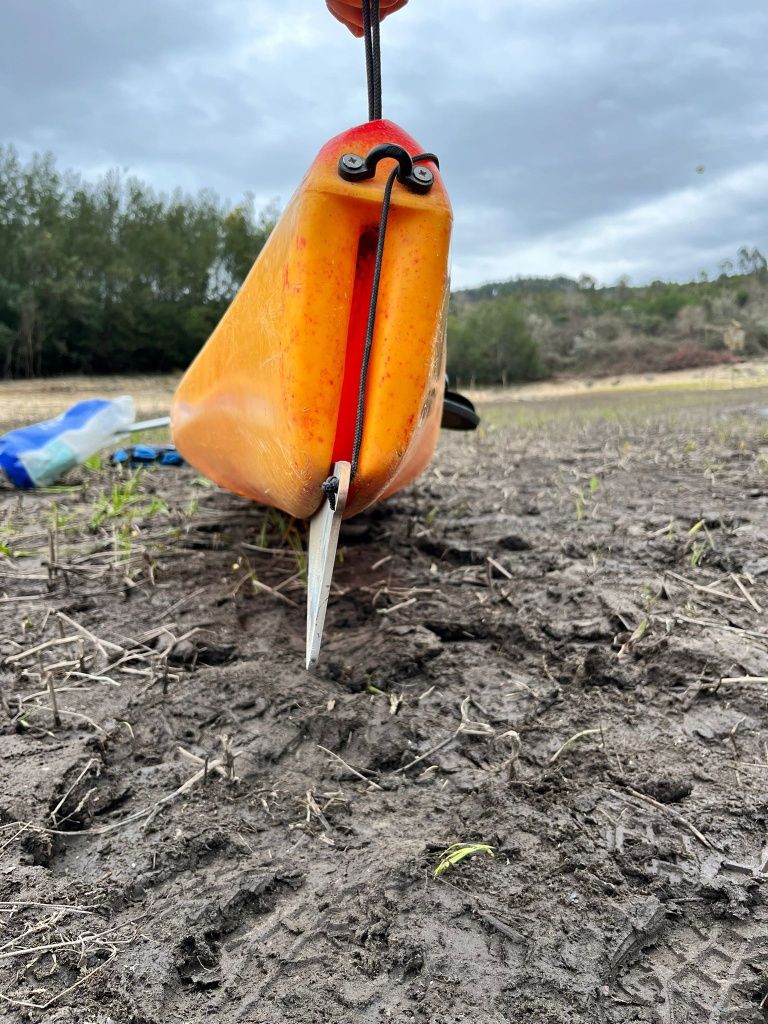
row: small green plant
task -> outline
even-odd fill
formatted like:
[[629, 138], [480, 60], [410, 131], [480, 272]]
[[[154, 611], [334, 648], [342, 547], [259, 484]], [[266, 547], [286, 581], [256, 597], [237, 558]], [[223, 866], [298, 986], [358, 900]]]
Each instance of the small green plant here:
[[4, 555], [9, 558], [16, 559], [33, 556], [35, 552], [31, 550], [26, 550], [13, 548], [8, 544], [0, 541], [0, 554]]
[[59, 510], [58, 503], [54, 502], [51, 507], [49, 514], [49, 522], [51, 529], [57, 530], [66, 528], [71, 523], [74, 518], [74, 513], [67, 513]]
[[[690, 563], [692, 567], [696, 568], [700, 566], [704, 557], [708, 550], [715, 550], [715, 546], [706, 525], [706, 520], [700, 520], [688, 531], [689, 541], [691, 545], [690, 552]], [[704, 539], [699, 539], [698, 534], [703, 531]]]
[[297, 575], [306, 583], [308, 569], [306, 552], [296, 522], [293, 518], [274, 509], [271, 509], [268, 516], [268, 521], [278, 533], [281, 546], [291, 549], [294, 557]]
[[142, 508], [138, 513], [143, 517], [152, 517], [159, 514], [168, 514], [169, 510], [167, 505], [163, 499], [157, 496], [153, 496], [150, 501], [149, 505]]
[[133, 526], [132, 521], [123, 522], [116, 530], [114, 538], [116, 550], [121, 551], [123, 555], [129, 558], [133, 548], [133, 542], [134, 538], [138, 533]]
[[150, 498], [148, 504], [138, 508], [143, 496], [138, 492], [141, 471], [137, 470], [122, 483], [113, 485], [110, 495], [103, 492], [96, 497], [95, 508], [90, 521], [91, 528], [96, 529], [110, 520], [122, 519], [126, 527], [130, 527], [135, 518], [150, 518], [158, 514], [167, 514], [169, 510], [163, 499], [155, 495]]
[[437, 878], [449, 868], [454, 866], [466, 858], [474, 856], [481, 853], [493, 857], [495, 856], [494, 848], [488, 844], [482, 843], [472, 843], [468, 844], [454, 843], [441, 853], [441, 859], [434, 871], [433, 877]]
[[261, 548], [266, 548], [268, 545], [269, 527], [269, 515], [268, 513], [263, 517], [258, 536], [257, 546]]
[[642, 602], [646, 612], [651, 613], [653, 610], [660, 596], [660, 591], [656, 589], [646, 582], [642, 586]]
[[600, 480], [594, 473], [590, 478], [586, 487], [581, 487], [572, 491], [574, 504], [574, 511], [576, 520], [580, 522], [584, 518], [587, 513], [590, 502], [593, 502], [600, 488]]
[[690, 560], [691, 566], [695, 568], [699, 567], [707, 550], [707, 544], [703, 541], [694, 541], [691, 549]]
[[95, 529], [104, 524], [108, 519], [117, 518], [123, 516], [131, 505], [135, 505], [140, 499], [136, 492], [138, 484], [138, 471], [128, 477], [123, 483], [113, 485], [110, 495], [103, 492], [96, 497], [95, 508], [90, 522], [91, 528]]
[[627, 640], [618, 651], [617, 656], [622, 658], [632, 651], [648, 632], [651, 626], [652, 618], [646, 615], [639, 623]]

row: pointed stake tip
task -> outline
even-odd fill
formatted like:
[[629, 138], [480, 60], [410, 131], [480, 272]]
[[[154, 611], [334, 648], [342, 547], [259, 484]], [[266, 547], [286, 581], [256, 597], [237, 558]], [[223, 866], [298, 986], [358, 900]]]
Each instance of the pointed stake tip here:
[[307, 625], [306, 668], [309, 672], [318, 661], [339, 536], [339, 530], [349, 487], [351, 466], [348, 462], [337, 462], [332, 469], [339, 482], [335, 505], [332, 509], [327, 497], [310, 522], [308, 553]]

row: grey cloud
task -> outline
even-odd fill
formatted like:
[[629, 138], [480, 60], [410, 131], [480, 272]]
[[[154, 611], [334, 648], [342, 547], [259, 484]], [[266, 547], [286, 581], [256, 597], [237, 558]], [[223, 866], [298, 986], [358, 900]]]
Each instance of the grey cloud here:
[[[744, 194], [725, 204], [717, 183], [766, 159], [768, 104], [763, 98], [768, 12], [761, 0], [728, 6], [704, 0], [610, 2], [606, 0], [473, 0], [412, 0], [407, 9], [384, 24], [385, 112], [441, 157], [456, 215], [455, 261], [457, 285], [525, 273], [590, 272], [613, 279], [629, 267], [639, 276], [693, 275], [743, 244], [763, 244], [768, 228], [768, 183], [754, 173]], [[324, 139], [365, 118], [361, 45], [327, 17], [322, 0], [210, 0], [206, 5], [170, 0], [99, 3], [94, 0], [4, 0], [0, 38], [0, 140], [16, 143], [23, 152], [50, 147], [64, 165], [90, 172], [115, 165], [135, 170], [161, 188], [210, 186], [233, 200], [249, 189], [261, 203], [276, 195], [286, 200]], [[631, 211], [656, 209], [692, 189], [699, 195], [696, 220], [639, 231]]]

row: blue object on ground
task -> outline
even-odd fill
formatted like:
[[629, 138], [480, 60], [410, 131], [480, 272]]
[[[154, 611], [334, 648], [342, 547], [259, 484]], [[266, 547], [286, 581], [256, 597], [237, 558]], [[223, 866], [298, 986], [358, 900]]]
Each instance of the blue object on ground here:
[[131, 447], [118, 449], [111, 457], [111, 463], [116, 464], [127, 464], [132, 468], [158, 463], [167, 466], [179, 466], [184, 464], [184, 460], [177, 450], [174, 445], [151, 445], [141, 444]]
[[26, 489], [52, 484], [71, 468], [82, 463], [101, 448], [108, 444], [115, 434], [128, 427], [135, 418], [135, 404], [128, 395], [113, 400], [93, 399], [78, 403], [61, 415], [51, 420], [18, 429], [0, 437], [0, 467], [15, 487]]

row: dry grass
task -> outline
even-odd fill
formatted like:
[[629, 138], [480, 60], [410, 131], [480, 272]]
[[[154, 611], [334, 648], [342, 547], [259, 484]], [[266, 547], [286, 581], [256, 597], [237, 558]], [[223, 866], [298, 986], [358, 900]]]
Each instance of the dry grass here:
[[135, 399], [139, 420], [168, 414], [170, 402], [180, 375], [147, 376], [65, 377], [24, 380], [0, 381], [0, 431], [6, 430], [54, 417], [78, 401], [100, 397], [108, 398], [128, 394]]
[[592, 394], [609, 394], [630, 391], [683, 390], [725, 390], [733, 388], [754, 388], [768, 386], [768, 360], [753, 360], [734, 365], [723, 365], [657, 373], [616, 375], [603, 378], [575, 378], [564, 380], [553, 380], [507, 388], [489, 388], [472, 390], [468, 392], [473, 400], [483, 402], [541, 399]]
[[[172, 396], [179, 379], [179, 373], [149, 376], [66, 377], [8, 381], [0, 381], [0, 432], [53, 417], [80, 400], [97, 397], [113, 397], [124, 394], [131, 394], [136, 402], [138, 419], [144, 419], [168, 414]], [[480, 389], [470, 392], [470, 397], [482, 403], [529, 401], [585, 395], [609, 395], [634, 391], [647, 392], [676, 390], [697, 391], [768, 387], [768, 361], [750, 361], [734, 366], [720, 366], [653, 374], [616, 376], [598, 380], [586, 379], [556, 380], [502, 389]]]

